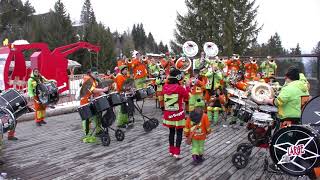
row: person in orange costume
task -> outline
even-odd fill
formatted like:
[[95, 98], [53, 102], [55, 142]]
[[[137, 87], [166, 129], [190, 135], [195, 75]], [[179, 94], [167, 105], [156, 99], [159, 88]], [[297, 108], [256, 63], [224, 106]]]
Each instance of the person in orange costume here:
[[[116, 88], [117, 92], [121, 93], [126, 91], [128, 89], [124, 89], [124, 83], [128, 80], [129, 76], [127, 74], [127, 70], [128, 70], [127, 66], [123, 65], [124, 66], [120, 66], [120, 74], [119, 72], [115, 78], [115, 80]], [[124, 104], [122, 104], [120, 108], [117, 109], [117, 115], [116, 120], [118, 128], [119, 127], [125, 127], [129, 122], [129, 118], [128, 113], [123, 111], [126, 108], [122, 107], [126, 105]]]
[[[80, 92], [80, 106], [85, 105], [89, 103], [92, 97], [97, 97], [108, 91], [109, 89], [108, 87], [102, 88], [97, 88], [98, 84], [97, 77], [98, 79], [98, 73], [97, 68], [93, 67], [92, 67], [83, 78], [83, 81]], [[101, 128], [100, 126], [101, 122], [99, 116], [95, 116], [89, 119], [83, 119], [82, 122], [82, 127], [85, 134], [85, 137], [81, 140], [85, 143], [95, 143], [96, 141], [96, 137], [100, 132], [101, 134]], [[95, 127], [90, 133], [90, 124], [92, 121], [95, 125]]]
[[250, 57], [250, 62], [245, 64], [244, 66], [245, 70], [245, 79], [249, 81], [251, 81], [256, 77], [257, 73], [259, 66], [258, 68], [257, 62], [254, 58], [253, 60], [253, 57]]
[[132, 70], [134, 82], [137, 89], [144, 88], [146, 87], [146, 82], [145, 84], [148, 74], [147, 68], [145, 64], [145, 62], [144, 64], [140, 58], [140, 54], [138, 51], [134, 51], [133, 54], [131, 62], [127, 65], [130, 66]]
[[230, 75], [232, 71], [238, 72], [240, 69], [241, 63], [239, 59], [239, 55], [235, 54], [232, 57], [232, 59], [227, 60], [226, 64], [227, 68], [227, 75]]
[[210, 122], [206, 113], [204, 113], [203, 109], [205, 105], [204, 101], [201, 99], [197, 99], [197, 100], [195, 104], [195, 109], [191, 112], [189, 117], [187, 118], [186, 125], [184, 129], [185, 135], [187, 139], [189, 145], [191, 142], [192, 148], [192, 152], [193, 164], [196, 165], [204, 161], [205, 160], [203, 156], [204, 152], [204, 145], [207, 135], [211, 133]]
[[42, 76], [37, 68], [32, 71], [32, 72], [29, 79], [28, 80], [28, 93], [29, 97], [33, 98], [34, 100], [35, 116], [35, 121], [37, 126], [41, 126], [42, 125], [47, 123], [44, 121], [45, 115], [46, 106], [42, 104], [41, 103], [37, 94], [36, 93], [36, 88], [38, 84], [43, 83], [49, 81], [44, 77]]

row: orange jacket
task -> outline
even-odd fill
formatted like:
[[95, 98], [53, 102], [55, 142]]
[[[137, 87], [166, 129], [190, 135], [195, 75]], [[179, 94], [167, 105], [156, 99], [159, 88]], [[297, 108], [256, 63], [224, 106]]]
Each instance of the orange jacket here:
[[187, 118], [186, 123], [184, 130], [185, 134], [186, 137], [190, 136], [192, 133], [193, 135], [192, 139], [197, 140], [205, 140], [207, 136], [207, 135], [211, 133], [210, 123], [208, 117], [206, 113], [203, 113], [202, 118], [199, 124], [197, 125], [193, 125], [195, 124], [191, 121], [190, 117]]
[[125, 60], [121, 59], [120, 58], [117, 62], [117, 67], [119, 67], [126, 64]]
[[232, 70], [236, 72], [238, 72], [240, 69], [241, 64], [240, 60], [227, 60], [226, 64], [227, 66], [227, 75], [230, 75]]
[[134, 79], [138, 79], [143, 78], [148, 76], [148, 73], [146, 65], [139, 60], [141, 59], [133, 59], [131, 63], [130, 64], [131, 69], [132, 67], [133, 73], [133, 77]]
[[203, 94], [203, 92], [205, 88], [206, 82], [205, 80], [201, 78], [197, 80], [197, 83], [193, 85], [194, 84], [192, 84], [195, 78], [194, 77], [190, 79], [191, 94]]
[[121, 92], [123, 89], [122, 90], [123, 86], [123, 85], [127, 78], [128, 77], [120, 73], [118, 73], [115, 78], [114, 80], [116, 84], [116, 88], [117, 92]]
[[91, 96], [95, 94], [93, 94], [94, 89], [98, 86], [98, 82], [88, 75], [86, 75], [83, 77], [83, 81], [82, 86], [81, 88], [85, 88], [86, 85], [84, 84], [88, 82], [88, 81], [92, 81], [92, 86], [90, 87], [89, 88], [87, 92], [80, 100], [80, 105], [83, 105], [89, 103], [90, 99]]
[[245, 91], [246, 90], [248, 85], [247, 84], [247, 83], [243, 81], [239, 81], [236, 83], [236, 87], [241, 90]]
[[258, 66], [256, 63], [248, 63], [246, 64], [245, 65], [245, 78], [248, 79], [252, 80], [253, 78], [257, 76]]

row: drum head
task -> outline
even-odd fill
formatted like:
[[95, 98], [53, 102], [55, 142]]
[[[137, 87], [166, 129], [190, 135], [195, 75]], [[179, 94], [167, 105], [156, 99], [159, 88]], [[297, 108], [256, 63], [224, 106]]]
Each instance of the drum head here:
[[229, 97], [229, 101], [230, 100], [235, 103], [242, 105], [245, 105], [245, 102], [243, 100], [233, 97]]
[[283, 128], [276, 132], [273, 136], [271, 142], [270, 151], [270, 155], [273, 161], [281, 170], [290, 175], [294, 176], [298, 176], [307, 175], [313, 168], [318, 166], [320, 161], [319, 149], [320, 147], [320, 142], [317, 132], [309, 128], [302, 126], [290, 126], [292, 127]]
[[320, 132], [320, 96], [318, 96], [312, 99], [305, 105], [301, 115], [301, 120], [302, 124], [319, 124], [319, 126], [313, 126], [313, 128]]
[[265, 105], [261, 105], [260, 107], [259, 105], [259, 108], [261, 111], [270, 113], [274, 113], [278, 112], [278, 108], [274, 106]]

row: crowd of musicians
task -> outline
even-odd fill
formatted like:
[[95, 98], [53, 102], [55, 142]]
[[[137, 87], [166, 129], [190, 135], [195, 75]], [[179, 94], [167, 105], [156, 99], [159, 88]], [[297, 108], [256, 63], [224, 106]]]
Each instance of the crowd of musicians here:
[[[285, 78], [285, 83], [282, 87], [276, 80], [277, 64], [273, 58], [269, 56], [260, 64], [253, 58], [243, 60], [236, 54], [230, 58], [226, 59], [215, 56], [209, 56], [203, 51], [199, 58], [190, 58], [186, 56], [177, 57], [176, 55], [167, 53], [163, 56], [144, 56], [136, 51], [132, 51], [132, 58], [122, 57], [117, 61], [117, 65], [112, 74], [110, 70], [103, 76], [99, 75], [97, 68], [91, 68], [84, 77], [81, 84], [80, 97], [80, 105], [84, 105], [90, 102], [92, 98], [101, 96], [105, 93], [116, 92], [121, 93], [136, 89], [145, 88], [152, 85], [156, 91], [156, 97], [158, 105], [163, 112], [163, 125], [169, 128], [169, 154], [177, 159], [181, 158], [180, 149], [183, 137], [183, 133], [186, 137], [187, 143], [192, 145], [192, 156], [194, 164], [198, 164], [204, 161], [204, 146], [207, 135], [211, 133], [212, 124], [218, 124], [220, 113], [231, 114], [232, 110], [230, 104], [229, 97], [238, 96], [236, 92], [230, 90], [240, 90], [244, 96], [249, 96], [251, 92], [252, 84], [258, 83], [266, 83], [278, 93], [276, 97], [263, 100], [260, 104], [268, 104], [278, 107], [278, 116], [282, 122], [281, 126], [284, 127], [289, 124], [299, 124], [301, 111], [301, 97], [309, 96], [310, 85], [298, 68], [294, 67], [288, 68]], [[49, 81], [40, 74], [38, 70], [34, 69], [28, 82], [28, 95], [34, 99], [35, 121], [37, 126], [41, 126], [45, 124], [45, 111], [46, 107], [39, 102], [39, 98], [35, 91], [36, 84]], [[95, 143], [101, 131], [99, 124], [101, 123], [98, 115], [93, 118], [82, 120], [82, 126], [84, 133], [83, 142], [88, 143]], [[122, 111], [120, 107], [116, 112], [117, 124], [118, 127], [123, 127], [129, 122], [127, 113]], [[113, 80], [107, 87], [103, 87], [100, 83], [106, 80]], [[15, 140], [14, 135], [14, 128], [9, 133], [8, 140]], [[237, 119], [233, 119], [229, 124], [235, 124]], [[97, 128], [93, 129], [91, 123]], [[242, 120], [239, 125], [243, 125]]]

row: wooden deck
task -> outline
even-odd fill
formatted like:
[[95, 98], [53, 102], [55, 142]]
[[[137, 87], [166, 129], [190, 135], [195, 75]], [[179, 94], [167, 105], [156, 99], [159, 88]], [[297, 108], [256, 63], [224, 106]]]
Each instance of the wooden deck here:
[[[183, 143], [182, 148], [183, 159], [177, 161], [168, 155], [168, 129], [160, 125], [158, 128], [149, 133], [145, 133], [142, 127], [142, 121], [139, 115], [133, 128], [126, 131], [126, 136], [124, 142], [117, 142], [113, 134], [111, 134], [111, 143], [109, 147], [105, 147], [101, 145], [85, 144], [80, 141], [82, 134], [80, 123], [81, 123], [80, 116], [76, 113], [52, 117], [47, 119], [48, 124], [41, 127], [36, 127], [34, 122], [21, 122], [17, 128], [17, 137], [20, 139], [16, 142], [11, 142], [5, 141], [5, 148], [2, 156], [6, 163], [0, 168], [0, 172], [6, 172], [10, 178], [31, 179], [78, 179], [110, 179], [114, 180], [121, 179], [148, 179], [152, 180], [161, 179], [216, 179], [221, 180], [230, 179], [234, 180], [263, 179], [297, 179], [286, 175], [279, 175], [268, 173], [263, 171], [263, 159], [267, 151], [264, 149], [254, 148], [249, 165], [244, 169], [238, 170], [231, 164], [231, 158], [235, 151], [238, 144], [247, 141], [247, 132], [244, 127], [237, 129], [229, 127], [215, 127], [213, 132], [206, 142], [205, 151], [206, 160], [200, 165], [196, 166], [192, 165], [190, 147]], [[145, 108], [147, 112], [155, 117], [161, 119], [161, 112], [150, 105]], [[306, 179], [306, 176], [298, 179]]]

